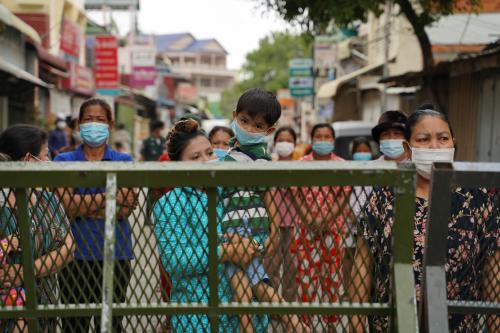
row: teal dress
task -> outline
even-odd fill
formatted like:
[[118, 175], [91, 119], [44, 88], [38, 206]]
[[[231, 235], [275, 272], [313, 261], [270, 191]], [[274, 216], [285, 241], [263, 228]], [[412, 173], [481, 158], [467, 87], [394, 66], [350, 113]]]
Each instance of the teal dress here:
[[[155, 229], [161, 261], [171, 278], [172, 286], [170, 302], [190, 303], [195, 302], [208, 303], [209, 295], [208, 270], [208, 217], [207, 213], [208, 199], [206, 193], [190, 188], [176, 188], [160, 198], [154, 207]], [[172, 320], [172, 327], [174, 332], [210, 332], [210, 326], [208, 315], [173, 315]], [[224, 266], [220, 263], [218, 267], [219, 284], [218, 295], [221, 303], [232, 302], [232, 292], [224, 272]], [[239, 325], [237, 316], [231, 316], [221, 315], [219, 319], [219, 332], [239, 332]], [[254, 322], [255, 332], [264, 332], [267, 328], [267, 317], [255, 317]], [[221, 203], [217, 207], [218, 218], [222, 217], [223, 207]], [[217, 228], [219, 235], [221, 232], [221, 227], [219, 222]]]

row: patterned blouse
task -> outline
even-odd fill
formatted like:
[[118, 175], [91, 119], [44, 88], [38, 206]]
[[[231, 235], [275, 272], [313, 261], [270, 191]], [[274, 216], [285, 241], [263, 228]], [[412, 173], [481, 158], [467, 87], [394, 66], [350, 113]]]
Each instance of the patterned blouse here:
[[[47, 254], [64, 246], [65, 239], [70, 232], [70, 223], [62, 205], [55, 193], [44, 190], [33, 190], [29, 198], [28, 215], [30, 222], [31, 243], [33, 252], [33, 258], [39, 258]], [[0, 239], [4, 239], [10, 235], [19, 235], [19, 226], [15, 216], [15, 212], [9, 207], [8, 202], [9, 194], [15, 194], [6, 188], [0, 189]], [[59, 300], [59, 294], [56, 273], [45, 276], [36, 278], [36, 288], [38, 304], [57, 304]], [[56, 331], [57, 319], [52, 319], [42, 318], [37, 321], [41, 331], [51, 332]], [[9, 264], [20, 264], [22, 255], [21, 251], [12, 251], [9, 255], [7, 260]], [[14, 325], [14, 320], [9, 320], [1, 323], [0, 332], [12, 332]]]
[[[67, 235], [70, 231], [70, 223], [64, 210], [58, 198], [55, 193], [44, 190], [40, 191], [35, 190], [31, 193], [28, 213], [31, 221], [31, 241], [33, 249], [33, 258], [39, 258], [47, 254], [52, 251], [59, 249], [63, 246]], [[7, 204], [7, 198], [11, 192], [7, 189], [0, 189], [0, 238], [5, 238], [10, 235], [19, 233], [19, 227], [14, 213]], [[37, 278], [37, 294], [41, 304], [57, 304], [56, 280], [55, 273], [42, 278]], [[21, 251], [16, 251], [9, 254], [8, 262], [12, 264], [21, 263]]]
[[[481, 293], [484, 258], [493, 255], [499, 249], [500, 223], [499, 208], [494, 205], [491, 197], [485, 189], [466, 190], [458, 187], [452, 195], [452, 204], [451, 217], [448, 223], [448, 249], [447, 262], [445, 266], [447, 282], [447, 292], [449, 300], [481, 300]], [[391, 286], [390, 277], [390, 266], [392, 254], [392, 228], [394, 221], [394, 194], [392, 190], [387, 188], [379, 188], [374, 190], [365, 211], [365, 216], [360, 221], [360, 233], [365, 239], [373, 255], [374, 265], [372, 292], [372, 302], [389, 302]], [[424, 254], [426, 227], [429, 209], [427, 199], [416, 198], [416, 207], [414, 237], [413, 267], [416, 286], [417, 300], [420, 300], [421, 284], [423, 275], [422, 266]], [[449, 318], [449, 326], [450, 332], [478, 332], [480, 323], [478, 315], [468, 314], [451, 314]], [[369, 321], [371, 332], [389, 332], [389, 317], [373, 316]]]

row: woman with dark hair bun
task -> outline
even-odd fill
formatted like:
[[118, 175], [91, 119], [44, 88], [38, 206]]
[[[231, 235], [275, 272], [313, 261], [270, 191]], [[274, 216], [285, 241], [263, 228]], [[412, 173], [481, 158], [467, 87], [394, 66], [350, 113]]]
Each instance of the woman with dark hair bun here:
[[[56, 272], [73, 259], [74, 241], [70, 228], [70, 223], [58, 198], [55, 194], [44, 189], [31, 189], [29, 193], [28, 212], [29, 219], [33, 233], [30, 238], [32, 246], [36, 279], [36, 291], [38, 304], [57, 304], [59, 300]], [[1, 284], [0, 299], [1, 305], [24, 305], [26, 300], [24, 292], [23, 279], [23, 272], [21, 262], [22, 250], [19, 246], [19, 226], [14, 211], [18, 208], [14, 189], [0, 188], [0, 241], [2, 245], [1, 249], [4, 262], [0, 271], [0, 278]], [[31, 125], [15, 125], [6, 129], [0, 136], [0, 160], [5, 161], [21, 161], [31, 163], [45, 162], [49, 161], [47, 133], [39, 128]], [[1, 321], [1, 326], [4, 331], [24, 331], [26, 327], [25, 319]], [[41, 330], [51, 332], [56, 330], [57, 319], [40, 319], [38, 323]]]
[[207, 161], [215, 159], [212, 147], [204, 131], [199, 128], [199, 124], [193, 119], [188, 119], [177, 122], [167, 136], [167, 150], [170, 160], [175, 161]]
[[[155, 233], [158, 240], [158, 248], [161, 261], [165, 269], [170, 275], [172, 283], [170, 302], [195, 302], [208, 303], [209, 296], [208, 273], [208, 217], [207, 212], [208, 198], [206, 193], [203, 189], [188, 187], [177, 187], [161, 197], [155, 205], [153, 211], [155, 222]], [[188, 119], [177, 122], [167, 136], [167, 150], [171, 161], [191, 161], [206, 162], [217, 161], [211, 145], [204, 131], [199, 128], [199, 124], [195, 120]], [[252, 249], [251, 240], [236, 235], [227, 242], [219, 245], [218, 250], [220, 264], [218, 268], [219, 284], [219, 301], [224, 302], [229, 302], [233, 299], [227, 278], [224, 272], [224, 267], [222, 263], [230, 261], [238, 265], [245, 265], [249, 263], [244, 260], [252, 256], [247, 253]], [[210, 332], [210, 322], [207, 315], [174, 315], [171, 319], [174, 332]], [[238, 332], [238, 318], [234, 316], [222, 315], [219, 322], [219, 332]], [[219, 201], [217, 207], [218, 222], [222, 220], [223, 204]], [[221, 224], [217, 223], [218, 234], [222, 233]]]

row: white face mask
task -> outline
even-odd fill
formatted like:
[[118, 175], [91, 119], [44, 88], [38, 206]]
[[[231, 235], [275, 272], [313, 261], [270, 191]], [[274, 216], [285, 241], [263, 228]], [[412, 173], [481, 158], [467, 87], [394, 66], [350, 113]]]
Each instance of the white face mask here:
[[293, 152], [295, 147], [293, 143], [282, 141], [284, 142], [280, 142], [276, 143], [274, 149], [277, 154], [281, 157], [286, 157], [290, 156]]
[[424, 178], [430, 179], [431, 175], [432, 162], [453, 162], [454, 158], [455, 148], [439, 149], [416, 148], [412, 148], [412, 160], [415, 164], [418, 174]]

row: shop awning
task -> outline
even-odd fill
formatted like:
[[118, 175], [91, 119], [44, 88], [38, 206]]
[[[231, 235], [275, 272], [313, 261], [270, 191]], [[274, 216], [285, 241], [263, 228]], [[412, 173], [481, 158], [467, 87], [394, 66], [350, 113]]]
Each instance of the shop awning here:
[[61, 57], [55, 56], [50, 53], [40, 45], [35, 45], [39, 59], [43, 62], [44, 62], [55, 68], [56, 68], [61, 71], [67, 72], [69, 66], [68, 61]]
[[41, 44], [41, 39], [39, 35], [34, 28], [33, 28], [15, 15], [10, 12], [5, 6], [0, 4], [0, 20], [6, 24], [18, 30], [23, 34], [27, 36], [37, 43]]
[[355, 78], [359, 76], [369, 72], [382, 66], [385, 62], [381, 62], [366, 66], [338, 78], [334, 80], [328, 82], [324, 84], [318, 89], [317, 98], [331, 98], [335, 96], [339, 88], [346, 83]]
[[18, 67], [11, 64], [0, 58], [0, 71], [2, 71], [6, 72], [15, 77], [21, 80], [26, 81], [38, 86], [48, 88], [52, 88], [52, 85], [50, 85], [46, 83], [37, 77], [25, 71]]

